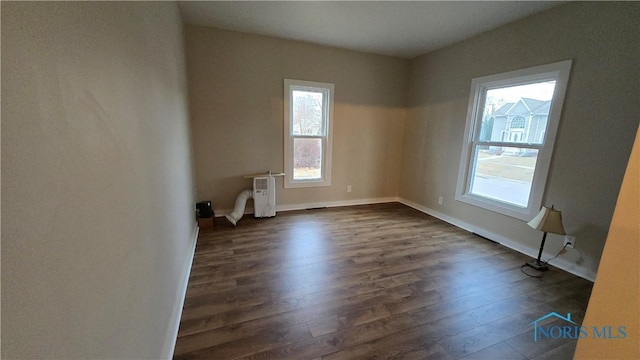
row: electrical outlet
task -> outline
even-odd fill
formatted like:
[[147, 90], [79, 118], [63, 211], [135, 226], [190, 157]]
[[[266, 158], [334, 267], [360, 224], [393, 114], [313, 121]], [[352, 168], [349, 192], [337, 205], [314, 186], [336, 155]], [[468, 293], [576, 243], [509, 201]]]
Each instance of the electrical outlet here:
[[443, 204], [443, 198], [444, 197], [440, 196], [438, 198], [438, 204], [441, 205]]
[[566, 234], [564, 238], [564, 242], [563, 246], [566, 246], [566, 248], [575, 248], [575, 243], [576, 239], [575, 236], [567, 235]]
[[349, 194], [352, 190], [352, 186], [351, 185], [347, 185], [347, 191]]

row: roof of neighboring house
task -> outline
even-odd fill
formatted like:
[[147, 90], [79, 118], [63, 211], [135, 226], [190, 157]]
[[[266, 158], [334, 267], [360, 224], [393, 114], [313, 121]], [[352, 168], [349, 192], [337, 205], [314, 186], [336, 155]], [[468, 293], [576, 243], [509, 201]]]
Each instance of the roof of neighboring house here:
[[531, 110], [531, 112], [535, 114], [540, 112], [544, 106], [550, 104], [550, 100], [544, 101], [528, 98], [521, 98], [522, 102]]
[[551, 100], [544, 101], [528, 98], [522, 98], [515, 102], [506, 103], [492, 113], [493, 116], [521, 115], [532, 113], [537, 114], [547, 115], [549, 111]]
[[506, 103], [503, 105], [495, 111], [494, 111], [492, 115], [507, 115], [508, 112], [515, 103]]
[[551, 101], [549, 100], [550, 101], [546, 101], [536, 109], [533, 109], [533, 113], [536, 114], [542, 114], [546, 115], [549, 113], [550, 109]]

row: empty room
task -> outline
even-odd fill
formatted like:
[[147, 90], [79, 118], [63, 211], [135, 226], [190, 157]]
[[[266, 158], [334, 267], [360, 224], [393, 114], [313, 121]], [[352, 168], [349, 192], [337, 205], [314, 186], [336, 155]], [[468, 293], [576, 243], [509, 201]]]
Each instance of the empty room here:
[[1, 356], [8, 359], [638, 359], [640, 355], [639, 181], [640, 3], [630, 2], [26, 2], [1, 1], [1, 133], [2, 167]]

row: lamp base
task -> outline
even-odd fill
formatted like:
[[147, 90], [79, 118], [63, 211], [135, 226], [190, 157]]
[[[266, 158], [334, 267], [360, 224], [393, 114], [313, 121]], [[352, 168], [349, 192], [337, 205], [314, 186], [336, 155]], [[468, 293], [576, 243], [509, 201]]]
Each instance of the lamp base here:
[[537, 260], [533, 260], [531, 261], [526, 263], [525, 265], [533, 268], [538, 271], [545, 272], [543, 271], [548, 271], [549, 269], [546, 265], [542, 263]]

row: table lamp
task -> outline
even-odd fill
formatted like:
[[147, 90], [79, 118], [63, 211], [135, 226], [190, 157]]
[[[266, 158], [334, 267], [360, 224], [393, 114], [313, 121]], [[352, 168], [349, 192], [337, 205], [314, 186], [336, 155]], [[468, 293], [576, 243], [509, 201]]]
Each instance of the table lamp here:
[[566, 235], [563, 227], [561, 211], [555, 210], [553, 206], [549, 208], [543, 206], [539, 213], [530, 221], [526, 224], [535, 229], [544, 232], [537, 259], [525, 264], [539, 271], [547, 271], [548, 269], [546, 262], [542, 262], [541, 258], [547, 235], [548, 232], [561, 235]]

